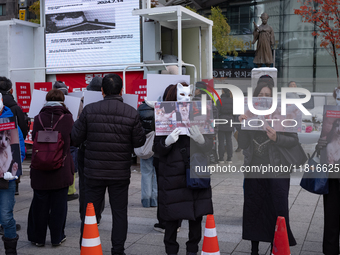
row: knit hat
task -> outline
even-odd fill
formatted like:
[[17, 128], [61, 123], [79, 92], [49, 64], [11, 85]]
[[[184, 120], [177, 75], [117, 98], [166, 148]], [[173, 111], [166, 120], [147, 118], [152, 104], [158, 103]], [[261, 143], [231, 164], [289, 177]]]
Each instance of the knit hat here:
[[89, 85], [85, 88], [89, 91], [101, 91], [102, 83], [103, 78], [98, 76], [95, 76], [91, 81]]
[[61, 81], [56, 81], [53, 86], [53, 89], [57, 89], [61, 90], [64, 94], [64, 95], [68, 95], [68, 89], [66, 85]]

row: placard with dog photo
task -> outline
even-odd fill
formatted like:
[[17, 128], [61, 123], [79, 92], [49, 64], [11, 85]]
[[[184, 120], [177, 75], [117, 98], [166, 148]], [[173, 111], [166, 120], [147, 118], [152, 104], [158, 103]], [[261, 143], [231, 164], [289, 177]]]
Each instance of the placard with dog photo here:
[[20, 176], [22, 173], [22, 169], [20, 149], [20, 145], [17, 125], [15, 117], [11, 117], [7, 118], [0, 118], [0, 178], [4, 178], [4, 173], [11, 172], [13, 176]]
[[201, 112], [201, 101], [194, 101], [192, 102], [157, 102], [155, 105], [155, 124], [156, 136], [169, 135], [175, 128], [179, 128], [181, 131], [180, 135], [186, 135], [188, 132], [188, 128], [195, 125], [199, 127], [200, 132], [203, 134], [214, 134], [212, 107], [212, 102], [207, 100], [207, 109], [206, 114], [202, 115]]
[[[294, 104], [286, 104], [286, 115], [282, 115], [281, 110], [281, 99], [277, 99], [277, 106], [274, 112], [268, 115], [257, 115], [253, 113], [249, 110], [248, 103], [248, 98], [245, 98], [244, 105], [244, 111], [247, 118], [245, 121], [245, 125], [241, 124], [241, 129], [246, 130], [256, 130], [260, 131], [266, 130], [266, 126], [272, 127], [275, 131], [280, 132], [301, 132], [302, 120], [302, 113], [300, 109]], [[272, 106], [272, 98], [268, 97], [256, 97], [252, 99], [253, 106], [257, 110], [261, 110], [261, 111], [270, 109]]]
[[323, 112], [323, 120], [322, 129], [320, 137], [322, 139], [324, 139], [328, 142], [325, 148], [321, 150], [320, 157], [320, 164], [340, 164], [340, 106], [330, 105], [325, 105]]

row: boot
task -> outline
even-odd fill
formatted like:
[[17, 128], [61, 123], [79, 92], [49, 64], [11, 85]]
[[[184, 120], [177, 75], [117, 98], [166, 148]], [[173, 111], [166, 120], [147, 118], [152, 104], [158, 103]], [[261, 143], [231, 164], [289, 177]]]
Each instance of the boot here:
[[18, 234], [17, 237], [12, 239], [8, 238], [7, 239], [4, 235], [2, 238], [3, 242], [4, 240], [5, 254], [8, 255], [17, 255], [16, 246], [17, 248], [17, 242], [19, 238]]

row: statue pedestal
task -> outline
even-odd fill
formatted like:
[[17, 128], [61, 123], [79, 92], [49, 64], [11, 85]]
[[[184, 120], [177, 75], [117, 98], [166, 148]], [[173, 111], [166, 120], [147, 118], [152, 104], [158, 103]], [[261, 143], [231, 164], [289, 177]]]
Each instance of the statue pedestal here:
[[277, 69], [274, 67], [262, 67], [258, 68], [253, 68], [251, 72], [251, 85], [254, 91], [255, 87], [256, 88], [258, 80], [262, 75], [268, 75], [273, 78], [274, 82], [274, 86], [277, 87]]

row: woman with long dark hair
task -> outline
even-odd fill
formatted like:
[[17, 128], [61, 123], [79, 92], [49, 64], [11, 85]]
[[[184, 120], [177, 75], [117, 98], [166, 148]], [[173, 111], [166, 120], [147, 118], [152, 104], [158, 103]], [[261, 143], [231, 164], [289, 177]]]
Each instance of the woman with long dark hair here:
[[[266, 242], [273, 244], [276, 223], [278, 215], [285, 217], [287, 228], [289, 243], [291, 247], [297, 244], [290, 228], [289, 217], [288, 199], [290, 184], [290, 177], [289, 173], [268, 174], [256, 173], [245, 173], [244, 188], [244, 198], [242, 236], [243, 239], [251, 241], [251, 255], [259, 255], [259, 241]], [[279, 133], [269, 126], [267, 126], [265, 131], [252, 131], [240, 130], [238, 138], [239, 145], [244, 151], [244, 166], [255, 166], [259, 167], [266, 166], [278, 166], [282, 165], [280, 153], [278, 147], [292, 148], [299, 143], [298, 138], [296, 133]], [[274, 86], [274, 82], [270, 76], [260, 77], [252, 97], [272, 97], [272, 90]], [[239, 117], [240, 122], [247, 118], [244, 114]]]

